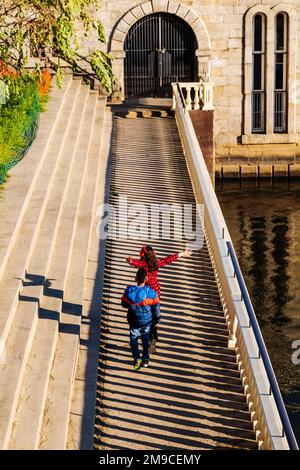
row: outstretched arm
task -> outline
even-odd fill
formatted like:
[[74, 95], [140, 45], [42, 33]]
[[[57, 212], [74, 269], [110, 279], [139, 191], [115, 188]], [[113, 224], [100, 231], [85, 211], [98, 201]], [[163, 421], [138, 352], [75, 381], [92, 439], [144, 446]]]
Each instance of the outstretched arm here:
[[184, 257], [188, 257], [191, 256], [192, 252], [188, 250], [186, 250], [183, 252], [174, 254], [167, 257], [161, 260], [158, 260], [159, 268], [163, 267], [176, 261], [180, 258]]
[[126, 258], [127, 263], [134, 267], [139, 268], [144, 267], [144, 262], [140, 260], [136, 259], [135, 259], [131, 256], [130, 256]]
[[179, 253], [179, 258], [185, 257], [189, 257], [191, 256], [193, 252], [190, 250], [187, 249], [183, 252]]

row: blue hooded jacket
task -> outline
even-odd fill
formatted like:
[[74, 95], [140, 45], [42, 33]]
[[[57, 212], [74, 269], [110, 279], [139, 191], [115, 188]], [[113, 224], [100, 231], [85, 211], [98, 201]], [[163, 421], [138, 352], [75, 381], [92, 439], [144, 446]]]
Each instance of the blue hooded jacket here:
[[148, 286], [141, 287], [137, 286], [129, 286], [125, 291], [122, 298], [122, 306], [128, 309], [128, 313], [127, 318], [129, 324], [131, 328], [139, 328], [148, 326], [159, 322], [160, 318], [155, 317], [155, 312], [153, 316], [151, 306], [159, 303], [159, 299], [157, 293], [152, 289]]

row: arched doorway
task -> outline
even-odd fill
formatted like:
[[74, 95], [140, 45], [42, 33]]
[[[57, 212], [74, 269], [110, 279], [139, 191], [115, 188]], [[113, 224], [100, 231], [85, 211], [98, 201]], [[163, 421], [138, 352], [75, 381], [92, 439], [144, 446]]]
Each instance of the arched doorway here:
[[160, 12], [148, 15], [139, 20], [132, 26], [127, 35], [124, 46], [125, 54], [125, 97], [139, 97], [146, 96], [167, 97], [171, 96], [171, 83], [178, 81], [186, 82], [193, 81], [197, 78], [196, 56], [197, 42], [194, 32], [184, 20], [172, 14]]

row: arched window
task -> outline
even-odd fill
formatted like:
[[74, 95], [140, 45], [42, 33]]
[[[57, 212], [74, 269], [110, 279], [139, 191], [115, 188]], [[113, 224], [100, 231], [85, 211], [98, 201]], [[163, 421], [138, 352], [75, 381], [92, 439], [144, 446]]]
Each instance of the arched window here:
[[242, 144], [297, 143], [300, 126], [297, 116], [298, 109], [296, 84], [297, 80], [297, 46], [298, 42], [297, 15], [295, 9], [285, 3], [272, 6], [265, 5], [263, 2], [248, 9], [245, 15], [244, 83], [244, 99]]
[[265, 133], [266, 114], [265, 110], [266, 106], [265, 77], [266, 73], [266, 18], [264, 14], [259, 13], [254, 16], [253, 21], [253, 50], [252, 48], [253, 58], [252, 99], [252, 133]]
[[283, 133], [287, 132], [288, 123], [287, 122], [288, 101], [287, 84], [288, 75], [287, 71], [288, 43], [288, 17], [286, 13], [278, 13], [275, 18], [275, 77], [274, 100], [274, 133]]

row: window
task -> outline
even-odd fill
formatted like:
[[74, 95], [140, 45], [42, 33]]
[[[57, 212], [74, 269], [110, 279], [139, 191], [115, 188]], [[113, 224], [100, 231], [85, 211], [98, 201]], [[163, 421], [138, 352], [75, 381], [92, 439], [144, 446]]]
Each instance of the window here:
[[295, 9], [285, 3], [272, 6], [261, 3], [249, 8], [245, 14], [244, 63], [244, 92], [242, 132], [241, 144], [297, 143], [300, 124], [297, 120], [297, 95], [295, 86], [297, 79], [297, 48], [298, 40], [297, 15]]
[[265, 76], [266, 62], [265, 58], [266, 54], [266, 19], [264, 14], [256, 14], [253, 19], [253, 67], [252, 90], [252, 133], [265, 133], [265, 124], [266, 120], [265, 111], [266, 96], [265, 89]]
[[287, 132], [287, 104], [288, 100], [287, 85], [287, 68], [288, 46], [288, 16], [284, 13], [279, 13], [275, 18], [275, 71], [274, 102], [274, 133], [283, 133]]

